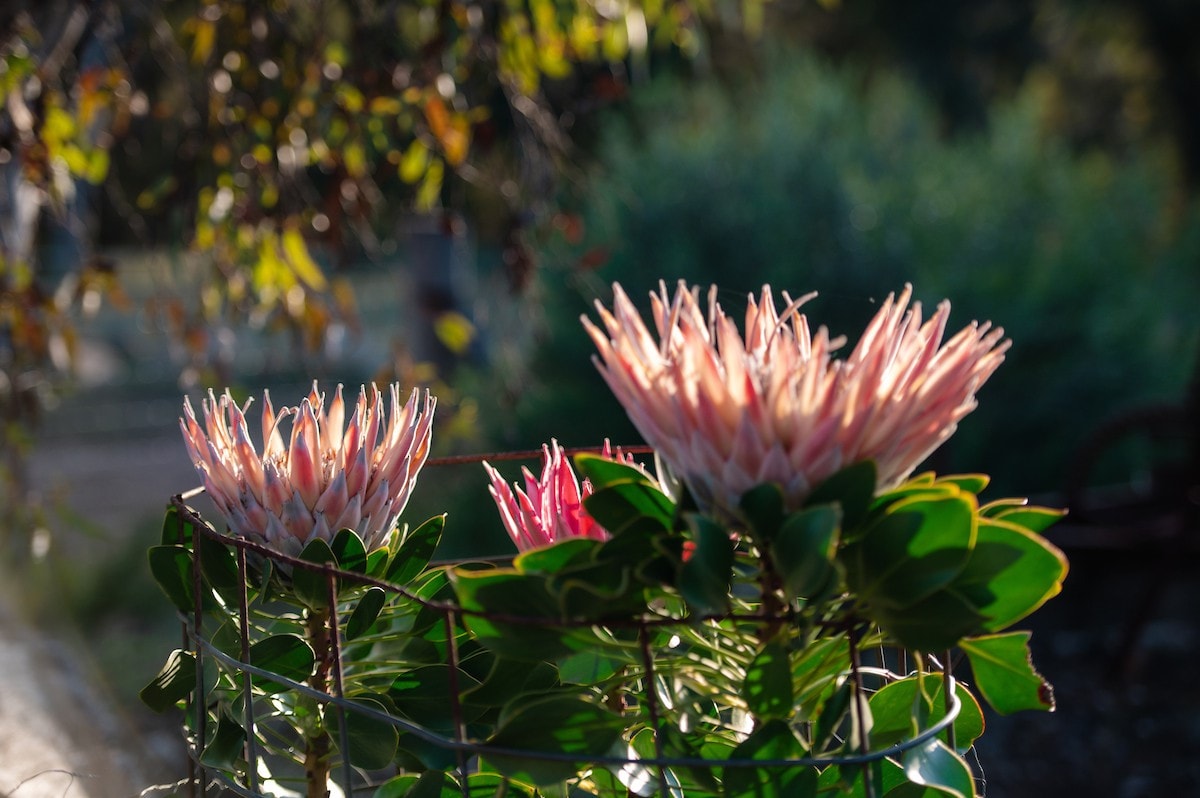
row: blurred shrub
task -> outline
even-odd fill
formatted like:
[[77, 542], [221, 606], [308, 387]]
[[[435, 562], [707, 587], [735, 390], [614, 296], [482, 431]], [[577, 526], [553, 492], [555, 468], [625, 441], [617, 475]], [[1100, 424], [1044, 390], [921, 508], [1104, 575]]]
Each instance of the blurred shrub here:
[[[1061, 142], [1041, 136], [1033, 93], [994, 111], [988, 134], [965, 140], [944, 141], [923, 98], [900, 78], [873, 78], [795, 58], [774, 64], [759, 85], [726, 87], [661, 82], [642, 93], [625, 116], [612, 121], [580, 213], [587, 233], [584, 242], [550, 246], [543, 282], [544, 329], [528, 380], [518, 375], [520, 396], [503, 432], [509, 443], [525, 445], [556, 435], [567, 444], [592, 444], [606, 435], [627, 442], [635, 435], [589, 363], [591, 344], [579, 327], [578, 315], [616, 279], [637, 299], [662, 279], [720, 284], [722, 304], [731, 311], [764, 282], [797, 295], [816, 288], [823, 294], [806, 308], [810, 319], [840, 334], [859, 330], [879, 299], [910, 280], [926, 303], [951, 298], [954, 328], [982, 318], [1003, 325], [1015, 342], [1007, 363], [981, 393], [981, 404], [936, 463], [939, 470], [988, 470], [1003, 491], [1039, 492], [1060, 487], [1070, 454], [1102, 420], [1142, 400], [1181, 398], [1198, 350], [1195, 304], [1200, 297], [1200, 208], [1179, 195], [1170, 166], [1150, 151], [1122, 159], [1069, 152]], [[1128, 474], [1100, 473], [1100, 479], [1125, 479]]]

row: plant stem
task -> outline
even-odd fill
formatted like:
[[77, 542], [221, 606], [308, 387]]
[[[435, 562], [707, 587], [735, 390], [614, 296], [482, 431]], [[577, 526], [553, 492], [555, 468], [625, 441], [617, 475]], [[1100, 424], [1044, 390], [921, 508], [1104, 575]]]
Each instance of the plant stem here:
[[[316, 708], [317, 720], [305, 737], [305, 759], [304, 763], [307, 786], [307, 798], [327, 798], [330, 769], [330, 756], [331, 741], [323, 719], [323, 706], [319, 704]], [[309, 680], [309, 686], [322, 693], [328, 692], [331, 651], [328, 623], [329, 611], [310, 609], [306, 620], [308, 640], [316, 656], [314, 671]]]

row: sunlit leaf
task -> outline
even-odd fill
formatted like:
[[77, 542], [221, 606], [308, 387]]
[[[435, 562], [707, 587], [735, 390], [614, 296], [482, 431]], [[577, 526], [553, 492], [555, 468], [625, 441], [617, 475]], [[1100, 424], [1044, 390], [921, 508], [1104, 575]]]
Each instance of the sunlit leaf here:
[[848, 552], [844, 560], [849, 574], [853, 576], [852, 586], [872, 603], [898, 608], [908, 607], [950, 584], [967, 562], [976, 538], [976, 508], [972, 497], [961, 493], [957, 495], [917, 495], [902, 500], [890, 506], [866, 528], [861, 538]]
[[998, 631], [1027, 616], [1060, 591], [1068, 569], [1066, 558], [1059, 550], [1043, 538], [1007, 521], [1007, 514], [995, 519], [980, 518], [975, 547], [967, 564], [951, 588], [968, 600], [986, 619], [982, 628], [988, 631]]
[[1065, 510], [1026, 505], [1022, 506], [988, 505], [981, 509], [981, 514], [1019, 526], [1033, 533], [1039, 533], [1043, 532], [1067, 514]]
[[310, 288], [316, 291], [324, 291], [327, 287], [327, 282], [320, 268], [312, 257], [302, 235], [297, 228], [287, 227], [280, 236], [282, 248], [288, 263], [299, 279]]
[[[941, 674], [924, 674], [922, 681], [925, 690], [918, 691], [917, 675], [912, 676], [887, 684], [869, 698], [872, 716], [871, 741], [875, 747], [886, 747], [910, 738], [945, 716], [944, 699], [944, 680]], [[983, 732], [985, 724], [980, 706], [968, 689], [956, 680], [954, 693], [963, 706], [953, 723], [957, 749], [964, 753]], [[921, 701], [923, 706], [918, 713], [917, 701]]]
[[428, 212], [437, 206], [439, 201], [443, 183], [444, 169], [444, 161], [435, 158], [431, 161], [426, 170], [415, 199], [415, 209], [421, 212]]
[[1009, 633], [974, 637], [962, 640], [959, 645], [970, 661], [975, 683], [984, 699], [999, 713], [1006, 714], [1027, 709], [1052, 711], [1055, 705], [1052, 688], [1033, 667], [1028, 644], [1030, 632], [1011, 632]]
[[963, 759], [939, 739], [934, 738], [914, 748], [908, 749], [903, 756], [903, 765], [905, 774], [910, 781], [916, 784], [933, 788], [939, 792], [952, 798], [971, 798], [975, 795], [973, 779], [970, 770]]
[[196, 687], [196, 657], [190, 652], [176, 649], [168, 657], [162, 669], [156, 677], [140, 691], [139, 696], [146, 705], [156, 712], [162, 712], [176, 705], [176, 703], [190, 696]]
[[793, 688], [791, 668], [787, 649], [776, 640], [765, 644], [755, 657], [748, 670], [740, 692], [753, 716], [758, 720], [775, 719], [787, 720], [791, 715], [793, 708]]
[[[804, 798], [816, 795], [817, 771], [811, 767], [740, 767], [727, 764], [724, 769], [724, 795], [730, 798]], [[805, 750], [787, 723], [780, 720], [770, 720], [759, 727], [730, 753], [730, 760], [767, 760], [794, 759], [804, 756]]]
[[420, 180], [427, 170], [430, 160], [429, 148], [419, 138], [415, 138], [410, 144], [403, 154], [398, 169], [399, 176], [405, 183], [414, 184]]

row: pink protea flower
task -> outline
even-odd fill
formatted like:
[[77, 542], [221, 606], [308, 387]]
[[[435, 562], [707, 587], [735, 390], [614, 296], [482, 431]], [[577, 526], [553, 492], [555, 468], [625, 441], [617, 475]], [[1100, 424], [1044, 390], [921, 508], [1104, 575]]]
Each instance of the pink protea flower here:
[[[604, 540], [610, 536], [584, 509], [583, 500], [594, 492], [591, 483], [586, 479], [581, 482], [556, 439], [549, 446], [543, 445], [543, 466], [540, 478], [535, 479], [529, 468], [522, 468], [526, 490], [509, 485], [496, 469], [485, 461], [483, 465], [491, 481], [489, 489], [499, 511], [502, 523], [519, 550], [523, 551], [575, 537], [583, 537]], [[607, 440], [601, 455], [633, 466], [633, 459], [619, 450], [614, 455]]]
[[[340, 384], [326, 413], [324, 399], [315, 382], [311, 393], [297, 406], [274, 410], [268, 392], [264, 392], [261, 423], [263, 451], [260, 456], [251, 440], [244, 412], [227, 393], [202, 401], [204, 427], [198, 423], [190, 401], [186, 399], [180, 424], [187, 449], [208, 493], [235, 534], [262, 541], [286, 554], [296, 554], [313, 538], [329, 540], [343, 527], [356, 530], [369, 551], [384, 546], [413, 489], [418, 472], [428, 456], [435, 399], [426, 392], [423, 413], [418, 409], [418, 392], [415, 388], [401, 409], [398, 384], [390, 385], [390, 416], [385, 427], [383, 394], [372, 384], [369, 400], [365, 387], [361, 390], [349, 426], [343, 430], [345, 408]], [[292, 416], [289, 444], [285, 445], [280, 426], [286, 416]]]
[[689, 290], [682, 280], [672, 300], [664, 283], [650, 299], [658, 338], [653, 337], [622, 288], [615, 284], [612, 312], [596, 302], [603, 330], [584, 317], [582, 321], [598, 348], [597, 367], [643, 437], [690, 487], [701, 506], [734, 512], [744, 491], [766, 482], [779, 483], [791, 508], [797, 507], [814, 486], [847, 465], [870, 459], [877, 465], [878, 490], [895, 486], [954, 432], [958, 422], [975, 407], [975, 392], [1001, 363], [1010, 342], [987, 323], [970, 325], [942, 344], [950, 309], [947, 301], [923, 324], [920, 303], [910, 303], [911, 287], [888, 297], [849, 356], [837, 361], [830, 355], [843, 341], [832, 341], [823, 326], [812, 335], [800, 307], [816, 293], [793, 300], [784, 292], [784, 311], [778, 312], [769, 286], [764, 286], [759, 301], [749, 296], [743, 336], [716, 302], [716, 286], [710, 290], [706, 314], [700, 307], [699, 288]]

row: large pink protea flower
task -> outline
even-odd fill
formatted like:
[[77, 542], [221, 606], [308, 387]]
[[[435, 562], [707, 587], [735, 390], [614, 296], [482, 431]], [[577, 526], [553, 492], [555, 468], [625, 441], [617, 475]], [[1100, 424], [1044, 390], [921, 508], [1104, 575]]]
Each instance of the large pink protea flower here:
[[[582, 501], [594, 491], [587, 479], [580, 482], [568, 459], [555, 439], [549, 446], [543, 445], [543, 466], [540, 477], [536, 479], [528, 468], [522, 468], [526, 490], [509, 485], [496, 469], [485, 461], [483, 465], [491, 481], [489, 491], [496, 503], [502, 523], [519, 550], [523, 551], [575, 537], [583, 537], [604, 540], [610, 536], [585, 510]], [[619, 450], [614, 455], [607, 440], [601, 455], [632, 466], [633, 459]]]
[[[187, 448], [206, 490], [235, 534], [262, 541], [285, 554], [296, 554], [313, 538], [329, 540], [342, 528], [355, 529], [369, 551], [384, 546], [413, 489], [418, 472], [428, 456], [435, 399], [426, 392], [423, 413], [418, 409], [418, 392], [415, 388], [401, 409], [398, 384], [390, 385], [390, 418], [385, 422], [383, 394], [372, 384], [369, 399], [365, 387], [361, 390], [349, 426], [343, 430], [345, 410], [340, 384], [326, 414], [324, 400], [315, 383], [311, 392], [298, 406], [274, 410], [268, 392], [264, 392], [261, 426], [264, 444], [261, 457], [251, 441], [243, 409], [238, 407], [228, 393], [202, 401], [204, 428], [198, 422], [189, 400], [185, 399], [181, 427]], [[292, 416], [289, 445], [285, 445], [280, 426], [286, 416]]]
[[789, 506], [795, 509], [815, 485], [854, 462], [873, 460], [877, 467], [879, 490], [895, 486], [954, 432], [958, 421], [975, 407], [975, 392], [1001, 363], [1009, 344], [1001, 329], [973, 323], [942, 344], [950, 307], [946, 301], [923, 324], [920, 303], [910, 303], [911, 285], [897, 298], [890, 294], [847, 359], [834, 360], [830, 353], [843, 342], [831, 341], [824, 326], [812, 335], [805, 316], [797, 310], [816, 293], [793, 300], [784, 292], [785, 310], [778, 312], [769, 286], [764, 286], [759, 301], [749, 296], [743, 338], [716, 302], [716, 286], [709, 293], [707, 315], [700, 307], [699, 288], [689, 290], [682, 280], [672, 300], [661, 282], [659, 295], [652, 294], [652, 315], [658, 335], [653, 337], [620, 286], [614, 284], [613, 311], [596, 302], [604, 331], [584, 316], [583, 323], [600, 351], [595, 364], [639, 431], [691, 489], [701, 506], [734, 512], [744, 491], [769, 481], [781, 486]]

